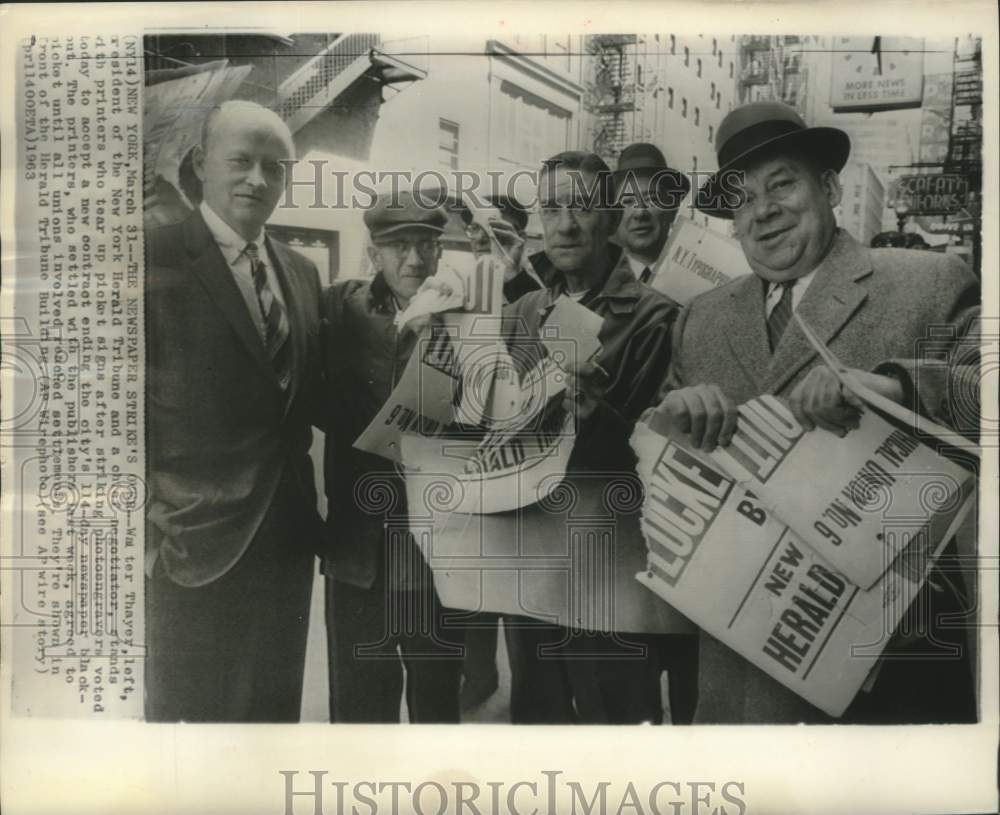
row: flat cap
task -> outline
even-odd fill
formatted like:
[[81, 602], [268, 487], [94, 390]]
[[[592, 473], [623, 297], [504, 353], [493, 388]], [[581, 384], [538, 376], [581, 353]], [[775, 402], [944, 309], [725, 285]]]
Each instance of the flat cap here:
[[373, 207], [365, 212], [363, 220], [373, 239], [404, 229], [422, 228], [441, 233], [445, 231], [447, 216], [443, 208], [430, 196], [421, 196], [409, 191], [397, 191], [396, 193], [379, 196]]

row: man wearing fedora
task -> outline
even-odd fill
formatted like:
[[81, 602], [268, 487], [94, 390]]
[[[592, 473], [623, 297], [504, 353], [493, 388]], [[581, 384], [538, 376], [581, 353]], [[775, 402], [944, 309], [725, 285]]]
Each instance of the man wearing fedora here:
[[[649, 285], [666, 267], [666, 244], [681, 203], [690, 190], [690, 182], [684, 174], [668, 165], [663, 152], [653, 144], [638, 142], [629, 145], [622, 150], [613, 176], [618, 202], [622, 208], [622, 218], [614, 238], [623, 248], [622, 259], [640, 283]], [[690, 634], [662, 634], [656, 640], [655, 646], [668, 679], [670, 715], [673, 724], [689, 724], [693, 719], [697, 696], [698, 636]]]
[[665, 263], [664, 248], [681, 203], [690, 190], [690, 182], [684, 174], [670, 167], [660, 149], [649, 143], [635, 143], [626, 147], [620, 155], [614, 176], [619, 202], [623, 208], [622, 219], [614, 238], [622, 247], [629, 266], [639, 281], [648, 285], [657, 277]]
[[462, 658], [461, 635], [446, 624], [431, 572], [408, 530], [405, 483], [390, 461], [354, 448], [353, 444], [385, 403], [403, 372], [417, 341], [414, 332], [397, 332], [394, 320], [427, 278], [436, 272], [441, 252], [439, 240], [448, 218], [444, 211], [404, 191], [382, 197], [363, 215], [372, 243], [368, 251], [375, 273], [373, 279], [339, 281], [324, 292], [322, 304], [325, 389], [323, 400], [327, 432], [324, 462], [325, 487], [328, 500], [327, 545], [322, 565], [325, 576], [331, 719], [336, 722], [398, 723], [405, 679], [408, 718], [413, 723], [458, 723]]
[[[807, 127], [791, 107], [775, 102], [755, 102], [732, 111], [720, 125], [717, 143], [719, 170], [699, 191], [695, 206], [713, 216], [730, 219], [753, 273], [694, 299], [676, 321], [670, 370], [657, 411], [675, 432], [686, 434], [691, 444], [704, 450], [729, 444], [737, 421], [736, 406], [762, 393], [783, 396], [807, 431], [820, 426], [844, 436], [858, 424], [860, 403], [821, 362], [791, 316], [796, 311], [834, 354], [874, 391], [943, 424], [955, 427], [962, 417], [950, 398], [953, 382], [964, 378], [970, 366], [913, 358], [932, 327], [944, 327], [954, 341], [966, 336], [978, 319], [979, 288], [975, 276], [954, 256], [898, 249], [867, 249], [836, 225], [834, 210], [842, 198], [838, 174], [849, 154], [850, 138], [838, 128]], [[870, 690], [862, 690], [840, 721], [856, 723], [974, 722], [976, 709], [965, 631], [940, 624], [946, 614], [964, 614], [952, 582], [933, 572], [900, 627], [919, 633], [905, 640], [898, 633], [890, 640]], [[825, 722], [829, 718], [702, 631], [701, 635], [698, 722], [726, 723]], [[950, 542], [942, 559], [954, 557], [954, 541]]]

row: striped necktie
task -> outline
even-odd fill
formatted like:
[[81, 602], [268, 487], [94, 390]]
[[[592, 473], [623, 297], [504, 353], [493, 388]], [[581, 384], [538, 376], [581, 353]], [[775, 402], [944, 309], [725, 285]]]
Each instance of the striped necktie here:
[[291, 379], [291, 344], [289, 340], [290, 330], [286, 311], [272, 290], [267, 278], [267, 271], [255, 243], [249, 242], [244, 250], [251, 263], [252, 276], [264, 326], [264, 343], [267, 355], [271, 362], [281, 388], [286, 391]]
[[771, 312], [767, 320], [767, 330], [772, 354], [776, 348], [791, 318], [793, 309], [793, 299], [792, 290], [796, 281], [791, 279], [780, 284], [782, 291], [780, 299]]

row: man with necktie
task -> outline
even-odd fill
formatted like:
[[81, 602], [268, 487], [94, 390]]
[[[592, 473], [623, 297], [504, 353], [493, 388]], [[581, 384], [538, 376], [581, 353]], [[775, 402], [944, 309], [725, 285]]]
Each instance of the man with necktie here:
[[[753, 273], [697, 297], [679, 314], [674, 331], [671, 366], [658, 411], [669, 427], [706, 452], [730, 444], [738, 419], [736, 406], [763, 393], [783, 397], [807, 431], [819, 426], [844, 437], [857, 425], [862, 404], [821, 361], [792, 316], [797, 312], [834, 354], [872, 391], [942, 424], [956, 426], [962, 407], [951, 399], [979, 361], [950, 362], [942, 339], [940, 359], [914, 359], [922, 339], [938, 335], [957, 347], [975, 327], [979, 313], [978, 280], [957, 257], [910, 250], [865, 248], [837, 225], [834, 211], [842, 195], [838, 176], [851, 150], [848, 135], [835, 127], [807, 127], [792, 107], [776, 102], [754, 102], [732, 111], [718, 127], [718, 170], [698, 192], [695, 206], [711, 215], [730, 220]], [[898, 628], [918, 632], [914, 637], [893, 636], [869, 691], [861, 691], [840, 722], [873, 724], [975, 721], [975, 702], [965, 632], [953, 621], [967, 614], [951, 582], [932, 575]], [[702, 631], [697, 723], [826, 723], [830, 718]], [[954, 540], [941, 559], [954, 557]]]
[[[618, 201], [622, 207], [622, 218], [614, 238], [623, 248], [622, 262], [626, 263], [639, 282], [648, 285], [660, 274], [666, 274], [666, 244], [681, 203], [690, 190], [690, 182], [684, 174], [668, 165], [661, 150], [650, 143], [632, 143], [622, 150], [613, 177]], [[656, 644], [663, 669], [667, 672], [671, 722], [675, 724], [691, 724], [697, 699], [698, 643], [697, 636], [692, 634], [664, 634], [657, 637]]]
[[690, 190], [690, 183], [686, 176], [668, 165], [662, 152], [654, 145], [646, 143], [633, 143], [623, 149], [613, 174], [619, 203], [622, 207], [622, 218], [614, 238], [623, 248], [629, 267], [641, 283], [650, 284], [666, 264], [665, 246], [681, 203]]
[[209, 113], [193, 160], [204, 200], [185, 221], [149, 232], [146, 247], [147, 422], [147, 470], [149, 486], [146, 551], [146, 719], [152, 721], [296, 721], [299, 716], [314, 555], [320, 528], [309, 452], [319, 357], [319, 278], [314, 264], [268, 236], [265, 225], [285, 188], [285, 164], [295, 156], [291, 133], [278, 115], [254, 103], [231, 100]]

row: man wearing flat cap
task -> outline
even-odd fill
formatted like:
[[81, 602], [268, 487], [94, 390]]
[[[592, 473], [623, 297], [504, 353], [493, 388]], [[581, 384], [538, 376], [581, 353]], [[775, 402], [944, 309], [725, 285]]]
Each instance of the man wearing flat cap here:
[[[353, 443], [379, 411], [401, 376], [417, 340], [413, 332], [396, 332], [394, 315], [405, 308], [424, 280], [436, 272], [441, 252], [439, 242], [447, 217], [443, 210], [404, 191], [381, 197], [363, 217], [372, 242], [368, 251], [375, 273], [373, 279], [340, 281], [324, 292], [322, 306], [325, 379], [324, 408], [327, 429], [324, 468], [328, 506], [326, 551], [322, 566], [325, 576], [331, 719], [336, 722], [398, 723], [405, 678], [408, 719], [415, 723], [457, 723], [459, 719], [459, 685], [462, 662], [461, 636], [443, 626], [443, 610], [434, 589], [432, 575], [406, 523], [406, 491], [402, 477], [386, 459], [353, 448]], [[390, 496], [389, 506], [379, 505], [378, 496]]]
[[616, 241], [623, 247], [628, 264], [640, 282], [650, 284], [665, 264], [664, 248], [681, 203], [690, 190], [690, 183], [684, 174], [668, 166], [662, 151], [654, 145], [646, 143], [635, 143], [623, 148], [614, 175], [618, 199], [623, 208], [622, 219], [615, 236]]
[[[978, 321], [978, 281], [955, 256], [896, 249], [867, 249], [836, 225], [834, 210], [842, 198], [838, 174], [850, 152], [849, 136], [835, 128], [807, 127], [791, 107], [775, 102], [756, 102], [734, 110], [720, 124], [717, 142], [719, 170], [699, 191], [695, 206], [713, 216], [730, 219], [753, 273], [694, 299], [676, 322], [670, 373], [657, 411], [675, 432], [686, 434], [691, 445], [707, 451], [730, 443], [737, 420], [736, 406], [762, 393], [783, 396], [807, 431], [819, 426], [843, 436], [857, 425], [861, 404], [819, 359], [791, 315], [796, 312], [865, 385], [895, 402], [946, 425], [955, 426], [959, 414], [949, 398], [951, 382], [965, 378], [969, 366], [913, 359], [920, 341], [942, 327], [952, 339], [963, 338]], [[858, 723], [962, 722], [975, 720], [975, 704], [965, 631], [938, 623], [946, 614], [963, 614], [951, 581], [932, 574], [900, 626], [919, 633], [904, 640], [898, 634], [890, 641], [869, 691], [862, 690], [840, 721]], [[823, 722], [829, 718], [702, 631], [698, 721], [726, 723]], [[953, 541], [943, 557], [953, 555]]]

